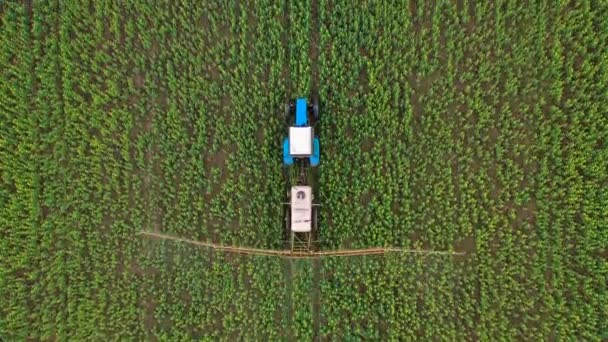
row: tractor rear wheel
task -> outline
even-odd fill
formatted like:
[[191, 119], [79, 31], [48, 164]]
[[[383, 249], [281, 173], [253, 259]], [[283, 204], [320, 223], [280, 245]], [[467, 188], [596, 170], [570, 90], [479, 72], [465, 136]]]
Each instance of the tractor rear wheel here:
[[312, 101], [312, 112], [315, 122], [319, 120], [319, 101], [318, 96], [313, 96]]

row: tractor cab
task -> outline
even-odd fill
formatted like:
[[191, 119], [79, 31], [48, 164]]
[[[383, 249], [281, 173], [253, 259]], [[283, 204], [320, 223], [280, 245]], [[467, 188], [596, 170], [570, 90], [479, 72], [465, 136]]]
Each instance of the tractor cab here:
[[307, 103], [307, 98], [299, 98], [286, 105], [285, 114], [288, 126], [288, 135], [283, 142], [283, 163], [286, 165], [293, 165], [295, 160], [304, 160], [308, 159], [312, 167], [318, 166], [320, 159], [320, 143], [319, 138], [314, 135], [313, 120], [318, 122], [319, 114], [319, 109], [317, 100], [313, 100], [313, 103]]

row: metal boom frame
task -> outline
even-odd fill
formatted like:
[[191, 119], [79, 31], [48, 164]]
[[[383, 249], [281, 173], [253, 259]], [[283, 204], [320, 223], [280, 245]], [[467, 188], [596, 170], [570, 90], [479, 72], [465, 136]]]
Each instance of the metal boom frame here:
[[439, 251], [419, 249], [409, 249], [393, 247], [378, 247], [359, 249], [329, 250], [330, 251], [315, 251], [309, 250], [304, 253], [294, 253], [290, 250], [282, 250], [262, 249], [234, 246], [230, 246], [188, 239], [166, 234], [142, 231], [138, 233], [146, 237], [186, 243], [215, 250], [245, 255], [260, 256], [275, 256], [283, 258], [307, 258], [338, 257], [375, 255], [381, 255], [391, 253], [402, 253], [426, 255], [444, 255], [461, 256], [467, 254], [463, 252], [449, 251]]

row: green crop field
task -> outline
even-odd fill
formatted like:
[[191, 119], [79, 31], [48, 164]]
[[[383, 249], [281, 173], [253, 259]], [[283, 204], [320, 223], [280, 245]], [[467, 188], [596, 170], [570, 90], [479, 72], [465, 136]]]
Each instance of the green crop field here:
[[[608, 2], [597, 0], [565, 1], [364, 1], [330, 0], [276, 1], [0, 0], [0, 341], [43, 340], [74, 341], [279, 340], [452, 340], [539, 340], [596, 341], [608, 339]], [[174, 241], [143, 237], [141, 231], [164, 233], [188, 239], [255, 248], [282, 249], [284, 187], [281, 142], [286, 130], [282, 113], [286, 100], [316, 92], [321, 99], [321, 120], [316, 130], [321, 140], [321, 163], [317, 171], [321, 248], [327, 250], [386, 246], [464, 253], [441, 255], [395, 253], [373, 256], [297, 260], [225, 253]]]

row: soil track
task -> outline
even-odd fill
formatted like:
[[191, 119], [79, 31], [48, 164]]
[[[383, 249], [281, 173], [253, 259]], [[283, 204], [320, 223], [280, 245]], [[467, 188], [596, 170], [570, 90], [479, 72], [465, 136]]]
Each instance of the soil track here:
[[319, 259], [313, 259], [312, 262], [312, 289], [311, 298], [312, 302], [313, 336], [313, 340], [317, 341], [321, 340], [320, 332], [321, 318], [321, 290], [320, 288], [322, 280], [322, 261]]
[[293, 312], [294, 314], [293, 297], [294, 265], [292, 260], [287, 260], [283, 262], [283, 272], [284, 272], [286, 304], [284, 311], [285, 325], [283, 328], [286, 333], [288, 341], [295, 341], [293, 327], [294, 325]]

